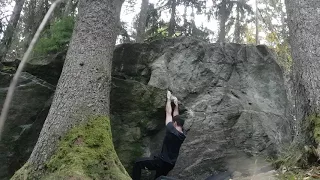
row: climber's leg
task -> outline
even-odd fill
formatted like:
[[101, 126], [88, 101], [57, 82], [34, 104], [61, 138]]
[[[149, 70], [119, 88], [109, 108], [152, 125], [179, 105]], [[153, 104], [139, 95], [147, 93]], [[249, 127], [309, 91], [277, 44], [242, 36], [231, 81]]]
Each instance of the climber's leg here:
[[150, 158], [139, 158], [135, 163], [133, 169], [133, 171], [132, 176], [133, 180], [140, 180], [141, 176], [141, 169], [155, 170], [159, 169], [161, 161], [160, 159]]
[[154, 179], [156, 179], [161, 176], [165, 176], [172, 170], [174, 166], [171, 164], [161, 160], [160, 168], [156, 170], [156, 175]]

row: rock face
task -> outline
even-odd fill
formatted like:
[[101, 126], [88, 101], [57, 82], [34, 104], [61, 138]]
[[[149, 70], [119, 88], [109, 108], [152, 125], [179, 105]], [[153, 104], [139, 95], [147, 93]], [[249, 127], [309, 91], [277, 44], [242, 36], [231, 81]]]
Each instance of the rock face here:
[[[187, 138], [181, 148], [180, 155], [176, 165], [170, 176], [180, 179], [205, 179], [209, 176], [213, 178], [226, 174], [233, 178], [238, 179], [268, 172], [270, 168], [265, 161], [266, 157], [275, 156], [282, 145], [291, 141], [292, 127], [286, 111], [288, 103], [281, 71], [275, 60], [273, 53], [264, 46], [258, 46], [231, 44], [209, 44], [198, 40], [185, 38], [155, 41], [149, 44], [122, 44], [116, 48], [113, 61], [113, 75], [111, 97], [111, 121], [114, 145], [121, 161], [130, 174], [132, 164], [137, 157], [154, 155], [160, 152], [164, 133], [164, 119], [165, 92], [168, 88], [181, 102], [180, 111], [186, 118], [185, 128], [187, 132]], [[23, 146], [16, 146], [12, 149], [6, 148], [6, 152], [22, 162], [28, 157], [40, 131], [42, 124], [45, 119], [47, 110], [50, 104], [50, 97], [53, 91], [51, 86], [35, 83], [37, 88], [27, 91], [34, 95], [38, 104], [29, 104], [34, 102], [31, 95], [24, 95], [25, 99], [18, 99], [20, 91], [16, 91], [16, 100], [8, 120], [9, 126], [17, 128], [17, 132], [7, 136], [12, 139], [17, 136], [19, 143], [25, 142], [30, 150], [23, 150]], [[61, 64], [56, 63], [49, 77], [44, 77], [47, 70], [42, 70], [41, 66], [29, 66], [28, 72], [53, 84], [58, 80]], [[8, 85], [10, 77], [4, 82], [0, 76], [0, 102], [2, 106], [5, 89]], [[23, 136], [18, 136], [21, 132], [20, 125], [31, 124], [35, 127], [30, 128], [31, 132]], [[18, 86], [25, 94], [28, 86]], [[0, 180], [2, 172], [4, 167], [0, 165]], [[26, 111], [32, 115], [24, 115]], [[12, 171], [19, 167], [12, 167]], [[24, 154], [18, 157], [17, 153]], [[28, 110], [32, 107], [34, 111]], [[22, 119], [19, 114], [23, 115]]]
[[165, 98], [165, 91], [128, 79], [123, 79], [113, 78], [111, 96], [111, 113], [112, 111], [111, 122], [114, 145], [121, 161], [124, 165], [127, 171], [131, 173], [131, 167], [136, 158], [142, 155], [148, 144], [143, 145], [144, 136], [149, 136], [159, 131], [163, 126], [163, 120], [166, 116], [163, 112], [163, 101]]
[[[238, 172], [244, 176], [249, 176], [256, 171], [265, 168], [267, 164], [263, 157], [270, 156], [275, 156], [283, 143], [290, 142], [292, 133], [290, 123], [286, 115], [286, 108], [288, 104], [281, 70], [276, 63], [273, 53], [265, 46], [256, 46], [232, 44], [209, 44], [196, 40], [184, 38], [182, 39], [170, 40], [148, 44], [121, 45], [115, 50], [114, 73], [126, 79], [136, 80], [153, 87], [165, 90], [170, 89], [178, 98], [188, 110], [186, 122], [187, 138], [182, 147], [178, 161], [171, 175], [181, 179], [204, 179], [210, 175], [225, 171]], [[150, 143], [146, 149], [147, 154], [160, 150], [163, 135], [161, 131], [157, 134], [150, 137]]]
[[[18, 168], [27, 160], [37, 139], [45, 118], [46, 118], [51, 102], [50, 98], [54, 91], [55, 87], [38, 78], [27, 73], [23, 73], [16, 89], [7, 120], [5, 124], [3, 137], [0, 143], [0, 179], [8, 179], [14, 172]], [[8, 88], [13, 75], [9, 73], [0, 72], [0, 109], [2, 109], [6, 94]]]

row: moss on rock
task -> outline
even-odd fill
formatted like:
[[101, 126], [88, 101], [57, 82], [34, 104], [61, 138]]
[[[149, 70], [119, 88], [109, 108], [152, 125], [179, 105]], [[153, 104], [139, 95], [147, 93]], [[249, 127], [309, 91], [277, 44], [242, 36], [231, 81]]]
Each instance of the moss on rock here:
[[314, 144], [308, 144], [310, 145], [304, 144], [292, 144], [287, 148], [285, 148], [278, 158], [274, 162], [275, 167], [277, 168], [284, 167], [289, 170], [290, 173], [286, 173], [285, 175], [291, 175], [291, 170], [297, 168], [297, 167], [306, 168], [310, 167], [312, 164], [318, 161], [320, 150], [320, 116], [317, 114], [313, 114], [306, 117], [305, 122], [303, 127], [311, 143], [316, 143]]
[[2, 66], [0, 69], [1, 72], [12, 73], [13, 73], [17, 70], [16, 69], [15, 67], [7, 66]]
[[113, 78], [112, 83], [113, 86], [111, 92], [111, 120], [114, 145], [121, 161], [128, 172], [131, 172], [134, 161], [145, 153], [143, 138], [147, 135], [159, 131], [164, 125], [164, 121], [165, 117], [164, 108], [166, 97], [165, 98], [166, 91], [150, 86], [141, 83], [134, 80]]
[[[46, 164], [46, 170], [40, 179], [54, 180], [57, 179], [79, 179], [83, 180], [90, 179], [95, 179], [122, 180], [131, 179], [130, 177], [121, 163], [114, 149], [112, 138], [110, 123], [109, 118], [101, 116], [92, 118], [86, 123], [73, 128], [67, 133], [59, 143], [56, 151], [49, 161]], [[28, 169], [27, 165], [26, 165], [18, 171], [12, 179], [26, 179], [26, 173], [29, 180], [33, 176]]]
[[314, 115], [310, 115], [307, 119], [313, 130], [312, 137], [318, 145], [320, 142], [320, 116], [317, 114], [312, 114]]

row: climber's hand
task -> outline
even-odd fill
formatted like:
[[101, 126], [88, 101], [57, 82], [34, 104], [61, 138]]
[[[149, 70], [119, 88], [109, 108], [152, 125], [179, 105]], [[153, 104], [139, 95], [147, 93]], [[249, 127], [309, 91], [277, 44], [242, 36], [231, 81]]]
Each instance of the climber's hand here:
[[178, 100], [175, 96], [172, 98], [175, 105], [178, 106]]
[[172, 113], [171, 100], [172, 96], [170, 91], [167, 91], [167, 95], [166, 110], [166, 119], [165, 123], [166, 125], [170, 122], [172, 122]]
[[174, 102], [175, 106], [173, 113], [173, 117], [179, 115], [178, 101], [178, 100], [174, 95], [172, 98]]
[[167, 100], [171, 101], [171, 97], [172, 95], [170, 91], [168, 89], [167, 94]]

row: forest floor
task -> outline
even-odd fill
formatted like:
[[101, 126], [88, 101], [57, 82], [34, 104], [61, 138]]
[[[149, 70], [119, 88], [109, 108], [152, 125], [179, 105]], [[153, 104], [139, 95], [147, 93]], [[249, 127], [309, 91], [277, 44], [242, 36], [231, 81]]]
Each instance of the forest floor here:
[[295, 168], [293, 168], [289, 170], [284, 169], [279, 171], [279, 172], [277, 175], [277, 177], [281, 180], [309, 180], [320, 179], [320, 166], [314, 166], [307, 169]]

